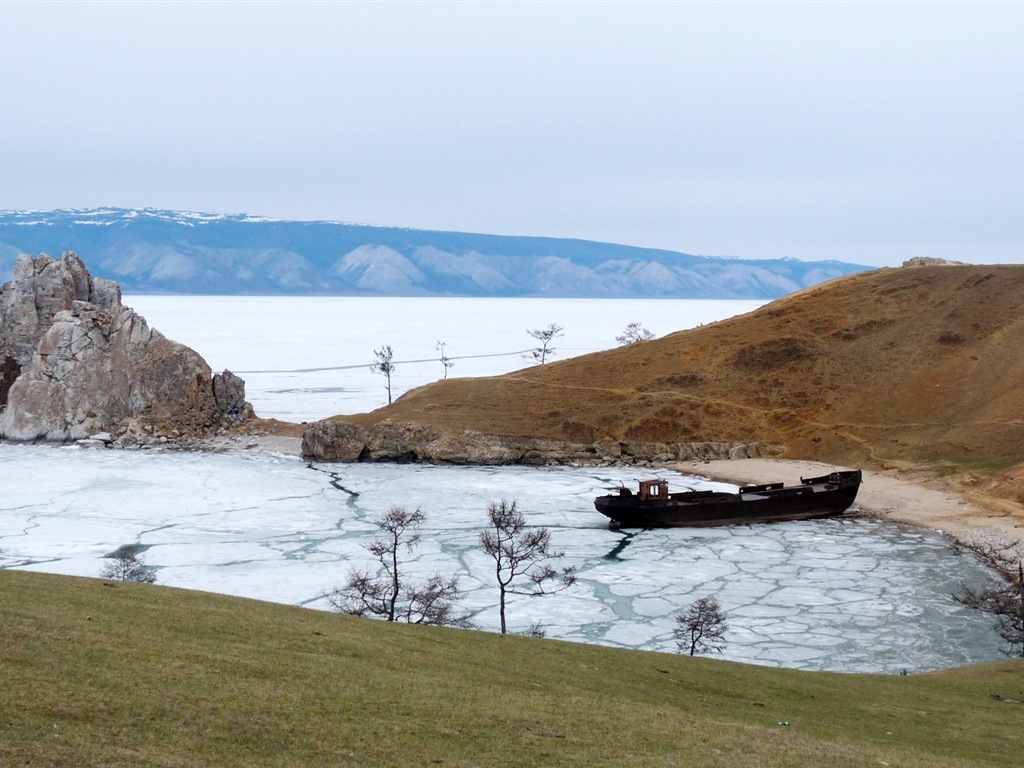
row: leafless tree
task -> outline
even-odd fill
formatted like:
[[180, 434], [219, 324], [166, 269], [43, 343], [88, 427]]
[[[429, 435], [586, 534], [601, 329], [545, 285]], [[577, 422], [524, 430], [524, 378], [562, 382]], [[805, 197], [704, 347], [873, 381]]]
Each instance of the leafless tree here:
[[995, 583], [976, 591], [961, 585], [961, 589], [952, 596], [954, 600], [968, 607], [976, 609], [995, 617], [995, 629], [1008, 646], [1007, 655], [1024, 657], [1024, 564], [1018, 559], [1016, 574], [1010, 573], [999, 583]]
[[721, 642], [727, 629], [727, 622], [715, 598], [702, 597], [690, 605], [686, 613], [677, 614], [675, 618], [677, 625], [674, 631], [679, 652], [688, 652], [691, 656], [709, 651], [722, 652], [726, 646]]
[[411, 512], [399, 507], [391, 507], [384, 515], [373, 521], [384, 536], [364, 545], [368, 552], [375, 556], [380, 564], [377, 576], [368, 570], [352, 569], [345, 585], [325, 593], [327, 600], [337, 611], [351, 615], [377, 617], [390, 621], [463, 627], [472, 627], [468, 614], [457, 613], [456, 606], [461, 597], [456, 576], [446, 578], [437, 573], [424, 584], [409, 583], [401, 570], [399, 552], [403, 547], [411, 553], [421, 538], [416, 531], [426, 518], [419, 508]]
[[522, 632], [521, 634], [528, 637], [538, 638], [542, 638], [546, 637], [546, 631], [542, 622], [538, 620], [535, 620], [528, 629]]
[[446, 346], [445, 342], [438, 340], [436, 347], [440, 354], [440, 362], [442, 363], [444, 370], [444, 379], [446, 379], [450, 368], [454, 366], [454, 362], [447, 356], [445, 348]]
[[101, 577], [110, 580], [144, 583], [154, 583], [157, 579], [155, 570], [145, 565], [141, 557], [136, 554], [136, 547], [132, 545], [121, 545], [109, 556], [111, 561], [104, 565], [101, 571]]
[[457, 603], [463, 598], [459, 591], [459, 581], [457, 576], [445, 577], [436, 573], [423, 584], [410, 587], [405, 590], [405, 607], [401, 615], [403, 621], [414, 624], [426, 624], [470, 628], [474, 626], [468, 613], [457, 612]]
[[554, 339], [563, 335], [564, 328], [556, 323], [551, 323], [545, 329], [527, 330], [528, 334], [539, 342], [540, 346], [531, 350], [526, 357], [535, 361], [541, 364], [545, 364], [547, 357], [555, 354], [555, 349], [551, 344]]
[[[483, 550], [495, 561], [495, 575], [499, 590], [500, 628], [503, 635], [507, 632], [506, 613], [506, 599], [508, 595], [537, 596], [562, 591], [576, 582], [575, 567], [566, 567], [558, 571], [545, 561], [564, 557], [564, 552], [551, 550], [551, 532], [544, 527], [527, 529], [525, 518], [517, 509], [516, 502], [503, 501], [489, 503], [488, 511], [489, 528], [481, 532], [480, 539]], [[514, 582], [518, 577], [525, 577], [527, 584], [517, 587]]]
[[393, 351], [390, 345], [385, 345], [379, 350], [373, 350], [378, 361], [370, 366], [370, 370], [375, 373], [380, 373], [386, 377], [388, 398], [388, 404], [392, 404], [392, 398], [391, 377], [396, 367], [393, 361]]
[[630, 345], [635, 343], [655, 339], [656, 335], [638, 322], [631, 322], [626, 327], [622, 335], [616, 336], [616, 340], [620, 346]]

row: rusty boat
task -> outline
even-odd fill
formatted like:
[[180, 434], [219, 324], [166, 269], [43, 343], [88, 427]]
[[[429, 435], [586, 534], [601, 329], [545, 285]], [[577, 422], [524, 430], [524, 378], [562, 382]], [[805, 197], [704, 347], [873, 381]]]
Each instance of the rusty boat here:
[[662, 479], [640, 481], [638, 493], [624, 487], [614, 494], [599, 496], [594, 501], [597, 511], [609, 518], [609, 527], [616, 528], [692, 527], [764, 523], [821, 518], [841, 515], [853, 505], [862, 480], [862, 470], [839, 470], [819, 477], [802, 478], [799, 485], [786, 486], [781, 482], [743, 486], [735, 493], [716, 491], [687, 491], [670, 493], [667, 481]]

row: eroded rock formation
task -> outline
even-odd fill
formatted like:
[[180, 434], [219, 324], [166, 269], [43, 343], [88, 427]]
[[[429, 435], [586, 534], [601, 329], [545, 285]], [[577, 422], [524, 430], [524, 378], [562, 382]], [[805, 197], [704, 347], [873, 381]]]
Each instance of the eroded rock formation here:
[[[7, 372], [24, 368], [29, 364], [41, 338], [51, 325], [57, 312], [70, 309], [74, 301], [91, 303], [100, 308], [109, 310], [121, 305], [121, 295], [117, 284], [111, 281], [92, 277], [79, 257], [71, 252], [56, 260], [44, 255], [34, 259], [25, 253], [16, 259], [13, 281], [4, 284], [0, 293], [0, 370]], [[15, 372], [9, 383], [18, 376]]]
[[384, 421], [367, 428], [353, 423], [336, 420], [321, 420], [309, 426], [303, 436], [302, 453], [305, 458], [323, 461], [354, 462], [397, 461], [452, 464], [495, 465], [631, 464], [706, 459], [753, 457], [762, 455], [759, 446], [753, 443], [701, 442], [671, 444], [609, 441], [593, 443], [580, 443], [532, 438], [489, 435], [472, 431], [448, 432], [424, 425], [401, 422]]
[[227, 371], [218, 376], [217, 394], [209, 366], [198, 353], [150, 328], [143, 317], [121, 304], [120, 290], [114, 282], [92, 277], [76, 254], [69, 253], [60, 258], [18, 256], [14, 280], [3, 286], [0, 298], [0, 437], [19, 440], [65, 440], [83, 438], [100, 431], [176, 431], [180, 434], [195, 434], [220, 425], [227, 419], [251, 416], [251, 408], [244, 400], [244, 381]]

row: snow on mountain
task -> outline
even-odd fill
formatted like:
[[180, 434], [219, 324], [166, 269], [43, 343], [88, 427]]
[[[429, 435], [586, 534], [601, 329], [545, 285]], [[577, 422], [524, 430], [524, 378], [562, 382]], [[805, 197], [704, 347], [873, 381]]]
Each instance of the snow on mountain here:
[[472, 251], [461, 256], [443, 251], [431, 246], [416, 249], [412, 259], [423, 269], [437, 276], [467, 282], [467, 288], [475, 287], [476, 291], [482, 291], [492, 294], [500, 294], [515, 288], [515, 284], [502, 273], [497, 259]]
[[514, 296], [583, 297], [771, 298], [867, 267], [833, 261], [803, 262], [793, 259], [766, 260], [697, 256], [671, 251], [578, 240], [433, 231], [320, 221], [285, 221], [251, 215], [141, 209], [98, 208], [43, 211], [0, 211], [0, 281], [10, 279], [17, 253], [61, 255], [65, 251], [77, 251], [97, 276], [116, 279], [127, 293]]
[[715, 272], [715, 277], [719, 284], [737, 293], [757, 292], [764, 293], [775, 293], [782, 295], [795, 291], [803, 287], [800, 280], [794, 280], [788, 273], [788, 267], [791, 262], [787, 262], [784, 268], [773, 270], [754, 265], [728, 263]]
[[400, 253], [386, 246], [364, 245], [344, 255], [330, 271], [330, 275], [349, 280], [362, 290], [382, 294], [404, 295], [417, 285], [423, 283], [426, 279], [422, 272], [408, 259]]
[[537, 259], [534, 264], [535, 273], [533, 283], [536, 295], [559, 295], [576, 297], [601, 296], [612, 293], [606, 281], [591, 268], [578, 264], [567, 258], [555, 256], [544, 256]]
[[[315, 290], [323, 285], [319, 268], [299, 253], [278, 249], [274, 249], [262, 254], [258, 264], [263, 267], [264, 274], [283, 292], [293, 293], [301, 293]], [[250, 263], [256, 263], [255, 259]]]

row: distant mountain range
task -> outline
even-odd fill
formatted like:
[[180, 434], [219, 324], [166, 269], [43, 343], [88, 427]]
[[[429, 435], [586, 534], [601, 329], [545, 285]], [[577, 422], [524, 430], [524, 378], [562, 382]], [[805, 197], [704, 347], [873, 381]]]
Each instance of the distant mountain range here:
[[0, 282], [10, 279], [15, 258], [20, 253], [59, 255], [75, 250], [93, 274], [118, 281], [125, 293], [414, 296], [724, 298], [771, 299], [867, 267], [835, 261], [804, 262], [793, 259], [764, 260], [697, 256], [677, 252], [579, 240], [419, 230], [318, 221], [284, 221], [246, 215], [225, 215], [142, 209], [103, 208], [44, 211], [0, 211]]

